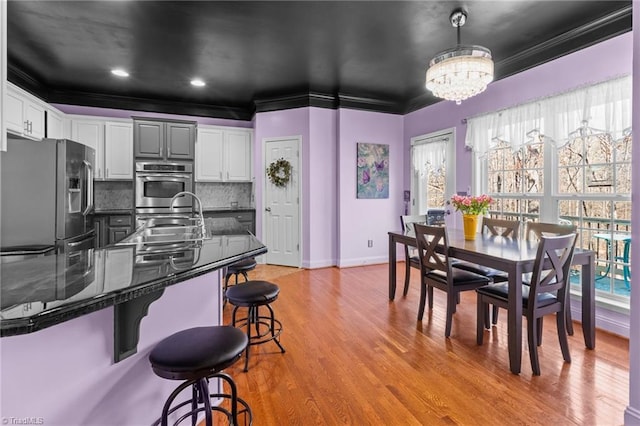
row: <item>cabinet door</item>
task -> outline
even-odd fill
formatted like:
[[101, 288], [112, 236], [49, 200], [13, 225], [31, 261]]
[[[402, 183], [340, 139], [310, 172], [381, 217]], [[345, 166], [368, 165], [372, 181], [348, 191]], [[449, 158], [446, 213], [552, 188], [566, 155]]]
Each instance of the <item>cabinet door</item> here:
[[37, 104], [28, 101], [25, 105], [25, 110], [24, 115], [27, 122], [27, 135], [37, 139], [41, 139], [45, 137], [45, 131], [44, 108]]
[[56, 139], [64, 139], [63, 124], [63, 117], [59, 114], [51, 110], [47, 110], [46, 131], [46, 137]]
[[104, 121], [94, 120], [72, 120], [72, 132], [71, 139], [93, 148], [95, 151], [94, 178], [102, 180], [104, 176]]
[[23, 116], [25, 99], [9, 91], [6, 93], [4, 117], [6, 130], [12, 133], [20, 135], [25, 131], [25, 124]]
[[165, 131], [167, 152], [166, 159], [181, 160], [194, 160], [195, 131], [195, 125], [188, 123], [179, 123], [167, 122]]
[[222, 130], [218, 129], [203, 129], [199, 128], [197, 134], [198, 135], [196, 145], [197, 154], [195, 160], [195, 165], [196, 181], [219, 181], [223, 180], [223, 150], [224, 136]]
[[109, 240], [109, 244], [114, 244], [125, 238], [128, 235], [132, 233], [132, 227], [112, 227], [111, 225], [108, 229]]
[[161, 159], [164, 157], [164, 150], [165, 128], [163, 122], [135, 120], [134, 125], [134, 152], [136, 157], [143, 157]]
[[105, 216], [96, 215], [94, 218], [94, 227], [96, 234], [96, 247], [101, 248], [107, 245], [107, 236], [105, 235], [106, 231], [106, 225], [107, 217]]
[[127, 236], [132, 233], [132, 216], [128, 214], [126, 215], [113, 215], [109, 216], [107, 232], [108, 236], [108, 244], [113, 244], [118, 242]]
[[225, 179], [228, 181], [251, 181], [251, 134], [246, 131], [236, 131], [230, 130], [225, 132], [225, 152], [224, 150], [226, 174]]
[[129, 180], [133, 179], [133, 123], [107, 122], [105, 125], [105, 179], [110, 180], [115, 180], [122, 179]]

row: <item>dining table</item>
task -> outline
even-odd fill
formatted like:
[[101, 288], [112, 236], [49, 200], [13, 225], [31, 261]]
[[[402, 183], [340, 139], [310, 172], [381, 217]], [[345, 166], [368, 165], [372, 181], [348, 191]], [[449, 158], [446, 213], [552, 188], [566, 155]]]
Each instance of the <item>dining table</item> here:
[[[536, 258], [538, 242], [534, 241], [508, 238], [477, 233], [475, 240], [466, 240], [462, 229], [447, 229], [447, 238], [451, 257], [504, 271], [508, 274], [509, 293], [508, 298], [508, 348], [510, 369], [512, 373], [519, 374], [521, 370], [522, 348], [522, 279], [523, 273], [531, 272]], [[572, 265], [579, 265], [581, 269], [582, 329], [586, 348], [595, 349], [595, 251], [575, 248]], [[415, 236], [396, 232], [388, 232], [389, 242], [389, 300], [394, 301], [396, 288], [397, 256], [396, 250], [398, 244], [413, 247], [417, 246]]]

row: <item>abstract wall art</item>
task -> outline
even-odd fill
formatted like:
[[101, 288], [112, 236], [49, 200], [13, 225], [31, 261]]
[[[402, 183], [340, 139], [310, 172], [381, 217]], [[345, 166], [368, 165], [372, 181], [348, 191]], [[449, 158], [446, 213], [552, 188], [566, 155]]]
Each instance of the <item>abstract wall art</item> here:
[[389, 198], [389, 145], [383, 144], [357, 143], [357, 199], [384, 199]]

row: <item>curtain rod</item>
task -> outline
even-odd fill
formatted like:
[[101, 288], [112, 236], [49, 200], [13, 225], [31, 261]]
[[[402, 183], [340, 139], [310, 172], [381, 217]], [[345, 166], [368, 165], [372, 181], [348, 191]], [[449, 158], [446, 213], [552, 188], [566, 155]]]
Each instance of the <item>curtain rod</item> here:
[[608, 79], [593, 83], [586, 83], [574, 88], [533, 99], [526, 101], [490, 112], [481, 113], [461, 119], [461, 124], [466, 124], [469, 119], [473, 119], [491, 115], [494, 114], [499, 114], [510, 109], [543, 101], [550, 98], [556, 97], [603, 84], [609, 83], [631, 77], [631, 74], [623, 74]]

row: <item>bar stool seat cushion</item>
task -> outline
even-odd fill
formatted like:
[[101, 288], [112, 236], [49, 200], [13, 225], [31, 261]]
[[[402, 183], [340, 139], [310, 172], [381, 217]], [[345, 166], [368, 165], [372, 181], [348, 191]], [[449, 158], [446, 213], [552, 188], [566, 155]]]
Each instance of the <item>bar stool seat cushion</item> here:
[[280, 290], [278, 286], [270, 282], [254, 280], [233, 286], [226, 291], [226, 298], [233, 304], [242, 306], [253, 305], [257, 305], [269, 303], [275, 299], [278, 295]]
[[247, 258], [229, 265], [227, 270], [227, 274], [240, 273], [244, 270], [246, 272], [252, 270], [257, 266], [257, 261], [253, 258]]
[[149, 355], [149, 359], [155, 372], [162, 377], [173, 379], [183, 379], [193, 375], [184, 373], [192, 373], [196, 375], [205, 370], [219, 370], [234, 362], [245, 349], [248, 343], [248, 338], [242, 330], [231, 326], [213, 326], [209, 327], [197, 327], [178, 332], [166, 338], [156, 345]]

